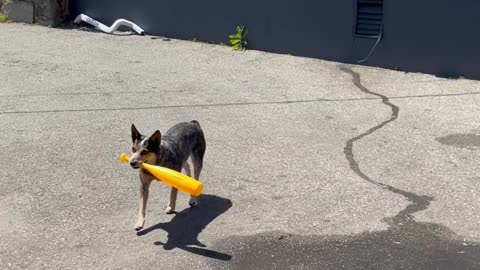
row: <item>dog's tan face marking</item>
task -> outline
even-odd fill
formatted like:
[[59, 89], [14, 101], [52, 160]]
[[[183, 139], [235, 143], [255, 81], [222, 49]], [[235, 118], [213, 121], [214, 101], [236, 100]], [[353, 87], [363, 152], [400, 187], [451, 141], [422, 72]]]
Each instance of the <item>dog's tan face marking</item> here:
[[132, 154], [131, 158], [133, 158], [142, 162], [143, 163], [151, 164], [155, 164], [156, 157], [155, 154], [151, 153], [148, 149], [144, 148], [139, 148], [141, 149], [132, 149]]
[[149, 138], [147, 137], [142, 137], [141, 140], [136, 140], [132, 148], [132, 153], [130, 158], [132, 166], [132, 167], [136, 168], [140, 167], [140, 163], [155, 164], [156, 162], [156, 155], [149, 150], [148, 148]]

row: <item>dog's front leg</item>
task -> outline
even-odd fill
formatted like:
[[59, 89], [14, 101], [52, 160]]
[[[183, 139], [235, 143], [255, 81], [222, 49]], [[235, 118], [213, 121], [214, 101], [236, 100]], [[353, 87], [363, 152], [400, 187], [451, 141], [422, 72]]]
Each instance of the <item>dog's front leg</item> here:
[[152, 180], [152, 179], [153, 178], [148, 175], [141, 173], [140, 174], [140, 178], [141, 182], [140, 187], [139, 210], [138, 215], [138, 219], [135, 226], [135, 230], [139, 230], [143, 228], [145, 220], [145, 216], [146, 206], [148, 198], [149, 192], [149, 187]]
[[166, 209], [165, 212], [168, 214], [173, 214], [175, 212], [176, 202], [178, 190], [176, 188], [172, 188], [171, 191], [170, 196], [170, 200], [169, 204]]

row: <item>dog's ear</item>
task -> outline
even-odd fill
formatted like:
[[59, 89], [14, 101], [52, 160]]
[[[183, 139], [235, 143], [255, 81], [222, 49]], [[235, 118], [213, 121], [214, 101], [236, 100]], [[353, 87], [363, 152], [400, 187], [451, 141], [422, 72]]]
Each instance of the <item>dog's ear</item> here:
[[150, 136], [149, 140], [151, 144], [159, 146], [158, 145], [160, 144], [161, 138], [161, 134], [159, 130], [157, 130]]
[[131, 129], [132, 142], [135, 143], [135, 141], [139, 140], [141, 139], [141, 135], [136, 128], [134, 124], [132, 124]]

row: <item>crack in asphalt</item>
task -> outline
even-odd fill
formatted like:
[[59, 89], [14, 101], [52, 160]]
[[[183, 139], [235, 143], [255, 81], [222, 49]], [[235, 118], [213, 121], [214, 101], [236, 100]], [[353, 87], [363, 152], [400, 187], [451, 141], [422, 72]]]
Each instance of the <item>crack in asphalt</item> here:
[[344, 154], [349, 163], [351, 169], [360, 177], [366, 181], [381, 188], [402, 196], [407, 199], [410, 203], [406, 208], [401, 211], [390, 220], [386, 219], [384, 220], [391, 226], [401, 226], [409, 221], [413, 220], [413, 214], [420, 211], [426, 210], [434, 198], [432, 197], [423, 195], [421, 196], [414, 193], [403, 190], [374, 180], [365, 174], [361, 169], [353, 154], [353, 149], [354, 143], [382, 128], [386, 125], [396, 120], [398, 117], [400, 109], [395, 104], [391, 103], [388, 97], [370, 90], [361, 83], [361, 78], [360, 74], [345, 66], [340, 66], [339, 69], [344, 72], [351, 75], [353, 84], [364, 93], [375, 96], [381, 99], [383, 103], [391, 108], [391, 113], [390, 118], [378, 124], [364, 132], [348, 140], [344, 148]]

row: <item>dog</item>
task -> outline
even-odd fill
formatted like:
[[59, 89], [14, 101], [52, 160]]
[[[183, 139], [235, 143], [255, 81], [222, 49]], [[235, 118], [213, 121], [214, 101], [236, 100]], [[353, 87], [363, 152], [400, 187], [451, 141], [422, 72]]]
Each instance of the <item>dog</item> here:
[[[149, 137], [142, 135], [137, 129], [133, 123], [131, 127], [132, 144], [132, 153], [130, 157], [130, 164], [135, 170], [140, 168], [142, 163], [161, 166], [180, 172], [183, 168], [186, 174], [192, 178], [192, 172], [191, 167], [188, 161], [190, 158], [193, 169], [193, 178], [199, 180], [200, 174], [203, 167], [203, 160], [206, 148], [206, 143], [203, 131], [198, 121], [194, 120], [193, 121], [179, 123], [171, 127], [163, 136], [158, 129]], [[134, 227], [137, 231], [142, 229], [145, 221], [145, 211], [148, 198], [150, 183], [155, 179], [147, 170], [141, 169], [139, 170], [140, 182], [140, 193], [138, 219]], [[177, 195], [178, 189], [172, 188], [170, 194], [170, 200], [165, 212], [172, 215], [175, 211]], [[192, 208], [197, 205], [197, 198], [192, 196], [189, 203]]]

